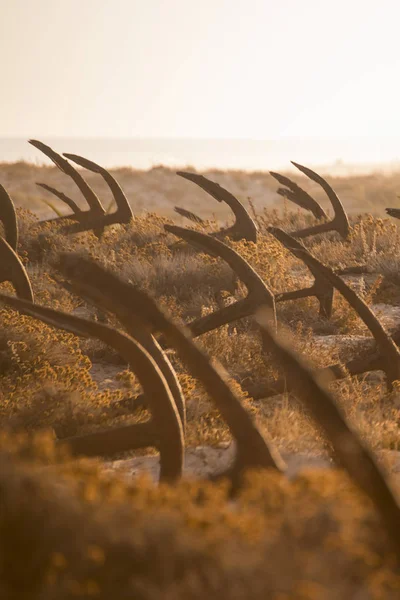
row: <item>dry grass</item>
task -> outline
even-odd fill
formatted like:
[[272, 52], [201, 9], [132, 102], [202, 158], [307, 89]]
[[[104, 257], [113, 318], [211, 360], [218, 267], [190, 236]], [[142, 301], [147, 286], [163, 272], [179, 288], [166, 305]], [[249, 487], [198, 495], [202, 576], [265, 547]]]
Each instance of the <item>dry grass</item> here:
[[[115, 323], [114, 319], [98, 311], [59, 286], [52, 264], [61, 250], [78, 251], [89, 255], [152, 295], [180, 322], [184, 323], [242, 297], [246, 292], [224, 262], [194, 250], [164, 231], [163, 224], [169, 221], [159, 215], [145, 214], [128, 225], [110, 227], [100, 241], [90, 233], [69, 237], [62, 234], [57, 226], [37, 223], [28, 211], [19, 211], [21, 229], [20, 253], [28, 269], [38, 302], [56, 308]], [[12, 407], [19, 424], [26, 418], [31, 427], [50, 426], [59, 431], [78, 432], [113, 423], [122, 418], [134, 421], [144, 417], [115, 410], [119, 399], [132, 397], [140, 391], [136, 378], [132, 376], [130, 385], [104, 394], [91, 379], [90, 362], [120, 364], [121, 372], [127, 367], [114, 353], [100, 343], [66, 336], [60, 349], [57, 344], [62, 334], [32, 320], [22, 319], [10, 311], [2, 311], [7, 340], [17, 340], [4, 345], [3, 354], [10, 365], [20, 360], [25, 370], [24, 378], [0, 376], [0, 388], [4, 397], [12, 391], [13, 397], [25, 399]], [[366, 278], [349, 278], [367, 302], [395, 301], [394, 255], [400, 250], [397, 223], [368, 216], [354, 218], [352, 238], [345, 243], [334, 235], [306, 240], [306, 245], [327, 264], [344, 266], [367, 263], [377, 271]], [[340, 295], [336, 293], [331, 321], [319, 318], [315, 298], [278, 304], [278, 318], [294, 331], [297, 346], [315, 366], [324, 366], [351, 358], [351, 350], [341, 350], [340, 335], [367, 336], [366, 328]], [[283, 374], [270, 356], [262, 354], [257, 328], [249, 318], [201, 336], [198, 343], [224, 365], [239, 386], [278, 378]], [[272, 223], [287, 229], [304, 225], [305, 221], [298, 211], [280, 216], [275, 212], [256, 215], [262, 230], [257, 245], [250, 242], [231, 243], [233, 247], [247, 259], [275, 292], [301, 288], [313, 282], [308, 270], [265, 231], [263, 224]], [[363, 434], [374, 442], [374, 447], [398, 448], [400, 437], [395, 411], [375, 409], [388, 403], [383, 384], [369, 385], [359, 381], [337, 383], [335, 392], [351, 419], [361, 423]], [[255, 403], [243, 392], [242, 397], [257, 419], [261, 428], [267, 429], [280, 447], [295, 450], [324, 447], [324, 443], [295, 398], [279, 396]], [[171, 359], [185, 390], [193, 415], [188, 424], [188, 444], [215, 443], [229, 438], [226, 428], [201, 388], [173, 353]], [[76, 377], [84, 383], [77, 392], [63, 369], [55, 370], [52, 359], [58, 351], [65, 369], [70, 363], [70, 356], [78, 356], [86, 362], [84, 373]], [[35, 339], [31, 343], [25, 336], [27, 322], [33, 323]], [[324, 335], [336, 336], [336, 343], [321, 344]], [[21, 351], [21, 343], [30, 349], [21, 357], [12, 355]], [[51, 410], [43, 410], [49, 403], [49, 397], [55, 399]], [[71, 400], [65, 399], [71, 391]], [[10, 408], [4, 407], [4, 416]]]
[[222, 598], [228, 600], [292, 598], [302, 600], [351, 598], [396, 600], [400, 587], [400, 571], [387, 540], [370, 505], [343, 474], [331, 472], [307, 473], [290, 482], [276, 473], [251, 473], [243, 490], [234, 503], [228, 498], [226, 485], [183, 481], [173, 487], [162, 485], [158, 487], [143, 478], [129, 484], [106, 474], [93, 462], [66, 462], [48, 438], [36, 437], [32, 442], [21, 437], [18, 441], [3, 436], [0, 454], [0, 482], [1, 500], [0, 523], [0, 589], [2, 597], [23, 600], [71, 599], [75, 597], [161, 599], [187, 599]]
[[[174, 236], [165, 233], [163, 226], [167, 219], [150, 213], [137, 218], [129, 225], [110, 227], [99, 242], [91, 232], [75, 236], [64, 236], [55, 225], [41, 225], [25, 210], [18, 213], [21, 226], [20, 252], [30, 274], [38, 302], [68, 312], [77, 310], [95, 318], [110, 319], [58, 286], [52, 265], [60, 251], [70, 250], [87, 253], [126, 279], [150, 293], [180, 322], [186, 322], [224, 305], [227, 300], [241, 298], [245, 292], [243, 286], [236, 281], [229, 267], [222, 261], [193, 250], [184, 244], [177, 244]], [[378, 271], [368, 282], [359, 279], [351, 282], [369, 303], [382, 300], [380, 293], [387, 285], [396, 286], [392, 264], [399, 245], [399, 236], [396, 224], [391, 221], [366, 216], [355, 220], [351, 242], [343, 242], [333, 235], [330, 240], [324, 238], [307, 240], [306, 244], [327, 264], [345, 266], [366, 262]], [[368, 335], [365, 327], [338, 293], [335, 297], [333, 318], [328, 322], [319, 318], [315, 299], [278, 304], [278, 317], [295, 332], [298, 349], [305, 352], [313, 365], [323, 366], [349, 358], [330, 343], [324, 346], [314, 341], [313, 334], [326, 335]], [[267, 356], [263, 356], [257, 330], [251, 318], [203, 335], [198, 342], [211, 354], [221, 361], [238, 384], [279, 378], [281, 369]], [[306, 267], [289, 253], [270, 234], [261, 232], [257, 245], [250, 242], [232, 243], [233, 247], [248, 260], [275, 292], [304, 287], [312, 281]], [[252, 407], [262, 427], [267, 427], [279, 445], [297, 449], [304, 448], [313, 439], [313, 446], [321, 446], [321, 440], [295, 399], [276, 397]], [[215, 434], [215, 440], [226, 439], [226, 428], [212, 409], [200, 385], [194, 381], [177, 358], [172, 354], [172, 360], [180, 378], [185, 383], [188, 400], [202, 405], [202, 420], [189, 422], [188, 438], [192, 444], [212, 441], [211, 429]], [[27, 343], [31, 353], [23, 357], [24, 367], [44, 390], [47, 375], [37, 357], [38, 345], [47, 368], [56, 350], [59, 333], [51, 333], [52, 342], [46, 345], [36, 331], [34, 343]], [[374, 419], [362, 418], [365, 436], [374, 439], [374, 446], [398, 447], [400, 441], [394, 415], [386, 412], [380, 417], [382, 426], [378, 427], [378, 419], [374, 410]], [[88, 362], [84, 376], [90, 379], [90, 360], [117, 363], [119, 358], [99, 343], [66, 336]], [[370, 412], [377, 403], [377, 389], [357, 388], [352, 396], [341, 391], [347, 384], [337, 385], [337, 393], [350, 408], [357, 405], [362, 394], [364, 411]], [[260, 224], [267, 221], [287, 229], [301, 225], [297, 211], [294, 216], [265, 213], [257, 218]], [[13, 314], [13, 335], [6, 328], [8, 338], [23, 342], [26, 328], [25, 321]], [[48, 378], [53, 390], [60, 387], [63, 398], [70, 384], [61, 369], [56, 378], [53, 373]], [[98, 402], [104, 402], [104, 413], [99, 420], [99, 425], [116, 418], [110, 406], [114, 399], [100, 395]], [[26, 398], [20, 409], [30, 404], [29, 386], [18, 380], [13, 391], [16, 397], [24, 394]], [[49, 328], [30, 320], [47, 340]], [[125, 395], [138, 393], [138, 385], [133, 377], [133, 386], [124, 390]], [[8, 395], [10, 388], [3, 375], [0, 379], [0, 386]], [[81, 419], [83, 429], [97, 420], [95, 415], [92, 419]], [[81, 406], [79, 413], [84, 412], [86, 397], [73, 403]], [[9, 346], [5, 360], [16, 361]], [[390, 443], [387, 435], [377, 435], [378, 431], [391, 430]], [[51, 417], [35, 423], [52, 425]], [[379, 393], [384, 402], [385, 394], [383, 386], [379, 384]], [[64, 345], [60, 351], [63, 356], [70, 351]], [[365, 398], [370, 396], [372, 402], [365, 404]], [[63, 366], [70, 364], [67, 355]], [[71, 428], [80, 431], [80, 425]]]

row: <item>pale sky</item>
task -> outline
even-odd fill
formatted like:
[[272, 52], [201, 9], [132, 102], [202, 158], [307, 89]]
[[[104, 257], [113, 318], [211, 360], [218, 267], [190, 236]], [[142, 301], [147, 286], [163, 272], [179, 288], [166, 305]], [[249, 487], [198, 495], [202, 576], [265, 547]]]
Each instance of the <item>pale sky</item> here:
[[276, 139], [285, 136], [317, 137], [400, 136], [400, 8], [398, 0], [215, 0], [0, 0], [0, 59], [1, 89], [0, 136], [181, 137]]

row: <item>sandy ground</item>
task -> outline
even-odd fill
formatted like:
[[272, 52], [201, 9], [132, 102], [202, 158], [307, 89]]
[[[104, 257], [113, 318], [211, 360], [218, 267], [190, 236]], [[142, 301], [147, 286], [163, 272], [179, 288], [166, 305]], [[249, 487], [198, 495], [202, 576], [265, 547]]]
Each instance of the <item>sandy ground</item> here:
[[[193, 478], [206, 478], [213, 474], [225, 471], [232, 463], [235, 450], [234, 443], [214, 447], [200, 446], [196, 448], [188, 448], [185, 452], [185, 458], [184, 475]], [[140, 474], [147, 473], [155, 482], [159, 476], [159, 456], [149, 455], [104, 463], [104, 470], [110, 473], [117, 474], [130, 479]], [[301, 453], [291, 454], [282, 452], [282, 456], [287, 466], [286, 473], [289, 478], [297, 477], [302, 471], [310, 469], [321, 469], [336, 468], [333, 460], [326, 455], [311, 453]], [[386, 450], [375, 453], [377, 461], [386, 471], [389, 476], [395, 480], [400, 480], [400, 452]]]
[[[219, 221], [223, 222], [231, 218], [230, 210], [222, 203], [216, 201], [190, 181], [185, 180], [177, 175], [174, 169], [160, 166], [146, 171], [123, 167], [111, 170], [125, 192], [135, 215], [145, 211], [150, 211], [173, 218], [177, 223], [181, 220], [174, 211], [174, 206], [178, 205], [196, 213], [204, 219], [212, 219], [214, 214]], [[37, 186], [37, 182], [42, 182], [66, 194], [84, 208], [85, 203], [78, 189], [71, 179], [55, 167], [20, 163], [0, 163], [0, 182], [7, 190], [17, 206], [31, 209], [41, 219], [55, 216], [55, 212], [45, 203], [50, 202], [65, 215], [71, 211], [50, 193]], [[377, 172], [372, 174], [343, 177], [326, 176], [329, 182], [338, 194], [349, 213], [363, 213], [368, 212], [385, 216], [385, 207], [399, 207], [398, 192], [400, 188], [400, 172], [395, 172], [389, 175]], [[259, 212], [266, 208], [276, 207], [281, 211], [285, 204], [281, 196], [277, 195], [278, 183], [267, 171], [246, 172], [238, 170], [222, 171], [214, 169], [203, 172], [207, 177], [217, 182], [232, 193], [247, 206], [250, 198]], [[325, 194], [320, 186], [294, 171], [286, 174], [300, 185], [328, 210], [333, 211]], [[105, 207], [109, 206], [112, 200], [109, 188], [100, 176], [83, 169], [82, 174], [95, 191]], [[297, 211], [296, 206], [289, 202], [288, 207]], [[184, 170], [195, 171], [194, 167], [188, 167]]]

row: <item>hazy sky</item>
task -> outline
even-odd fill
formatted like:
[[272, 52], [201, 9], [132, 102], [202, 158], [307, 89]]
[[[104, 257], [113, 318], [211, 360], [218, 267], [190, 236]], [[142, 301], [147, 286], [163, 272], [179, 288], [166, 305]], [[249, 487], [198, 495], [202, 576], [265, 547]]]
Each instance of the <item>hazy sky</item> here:
[[273, 139], [283, 136], [400, 136], [400, 8], [398, 0], [334, 0], [145, 0], [0, 0], [1, 136], [107, 136], [247, 138]]

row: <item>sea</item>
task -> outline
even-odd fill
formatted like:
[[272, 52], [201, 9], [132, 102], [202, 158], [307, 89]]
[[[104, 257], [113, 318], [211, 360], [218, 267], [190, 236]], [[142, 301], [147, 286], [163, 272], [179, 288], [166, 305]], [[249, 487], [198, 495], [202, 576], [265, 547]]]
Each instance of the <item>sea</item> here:
[[[275, 169], [291, 170], [290, 160], [309, 166], [320, 167], [323, 171], [338, 175], [347, 175], [380, 171], [391, 172], [400, 170], [400, 144], [397, 138], [317, 139], [285, 138], [273, 140], [222, 139], [110, 138], [38, 137], [59, 152], [68, 152], [82, 155], [106, 167], [129, 167], [139, 170], [146, 170], [160, 166], [175, 168], [190, 167], [200, 170], [209, 169], [255, 171], [267, 171]], [[42, 153], [28, 143], [28, 138], [0, 138], [0, 162], [12, 163], [22, 161], [42, 165], [50, 162]]]

